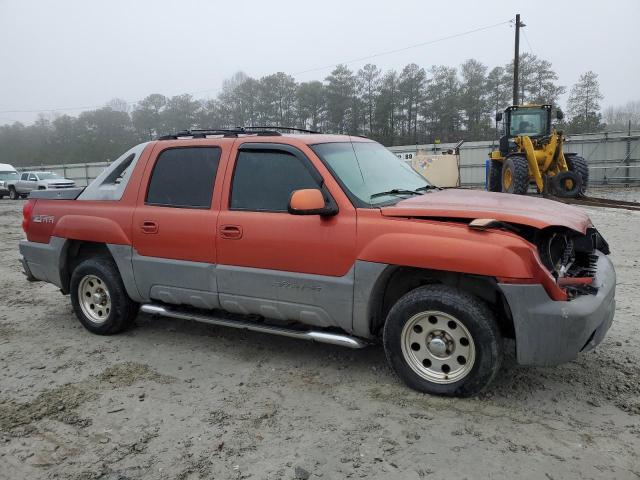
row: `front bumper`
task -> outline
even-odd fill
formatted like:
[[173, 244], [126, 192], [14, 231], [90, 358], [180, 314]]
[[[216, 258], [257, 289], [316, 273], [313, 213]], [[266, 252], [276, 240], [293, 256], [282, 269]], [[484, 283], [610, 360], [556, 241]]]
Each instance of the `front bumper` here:
[[596, 276], [592, 285], [598, 289], [596, 295], [583, 295], [570, 301], [552, 301], [541, 285], [499, 284], [512, 313], [515, 332], [517, 360], [519, 364], [545, 366], [561, 364], [575, 359], [579, 352], [592, 349], [602, 341], [612, 322], [615, 309], [615, 291], [616, 275], [612, 264], [608, 257], [600, 252], [596, 252], [598, 256]]

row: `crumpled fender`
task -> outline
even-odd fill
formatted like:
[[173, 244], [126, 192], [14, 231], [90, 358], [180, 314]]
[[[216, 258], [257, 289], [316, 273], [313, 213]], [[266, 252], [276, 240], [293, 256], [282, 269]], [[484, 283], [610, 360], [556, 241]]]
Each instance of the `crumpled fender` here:
[[528, 279], [536, 277], [537, 261], [534, 253], [527, 242], [517, 237], [501, 233], [487, 232], [473, 232], [469, 229], [467, 238], [443, 237], [439, 235], [420, 234], [394, 233], [379, 235], [363, 246], [358, 257], [360, 260], [422, 268], [498, 277], [505, 277], [517, 279]]

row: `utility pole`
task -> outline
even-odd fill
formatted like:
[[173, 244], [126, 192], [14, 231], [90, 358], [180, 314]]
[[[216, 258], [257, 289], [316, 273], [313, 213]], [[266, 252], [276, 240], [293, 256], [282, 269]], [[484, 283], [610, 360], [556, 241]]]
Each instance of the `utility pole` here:
[[520, 21], [520, 14], [517, 13], [515, 23], [515, 46], [514, 61], [513, 84], [513, 105], [518, 105], [519, 103], [518, 99], [519, 81], [519, 50], [520, 28], [526, 25]]

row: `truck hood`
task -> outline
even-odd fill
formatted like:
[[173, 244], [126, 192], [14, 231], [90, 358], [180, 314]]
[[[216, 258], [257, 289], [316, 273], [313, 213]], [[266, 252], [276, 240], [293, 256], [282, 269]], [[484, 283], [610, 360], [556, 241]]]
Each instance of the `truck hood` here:
[[472, 220], [478, 218], [490, 218], [505, 222], [530, 226], [540, 229], [553, 226], [566, 227], [584, 234], [591, 223], [585, 212], [578, 208], [555, 201], [534, 197], [474, 190], [456, 189], [445, 189], [447, 190], [431, 191], [422, 195], [405, 199], [392, 206], [382, 207], [381, 212], [383, 216], [392, 217], [463, 218]]

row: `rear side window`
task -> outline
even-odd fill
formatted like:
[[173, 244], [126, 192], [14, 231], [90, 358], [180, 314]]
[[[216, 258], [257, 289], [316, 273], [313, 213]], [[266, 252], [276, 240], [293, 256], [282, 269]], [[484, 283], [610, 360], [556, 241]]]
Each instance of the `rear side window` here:
[[159, 156], [154, 167], [147, 192], [146, 203], [152, 205], [185, 208], [210, 208], [216, 174], [222, 149], [214, 147], [198, 147], [196, 148], [178, 148], [165, 150]]
[[233, 179], [230, 205], [230, 209], [258, 211], [287, 211], [291, 193], [296, 190], [310, 188], [319, 188], [318, 184], [312, 176], [308, 168], [295, 156], [285, 151], [240, 151], [236, 163]]

